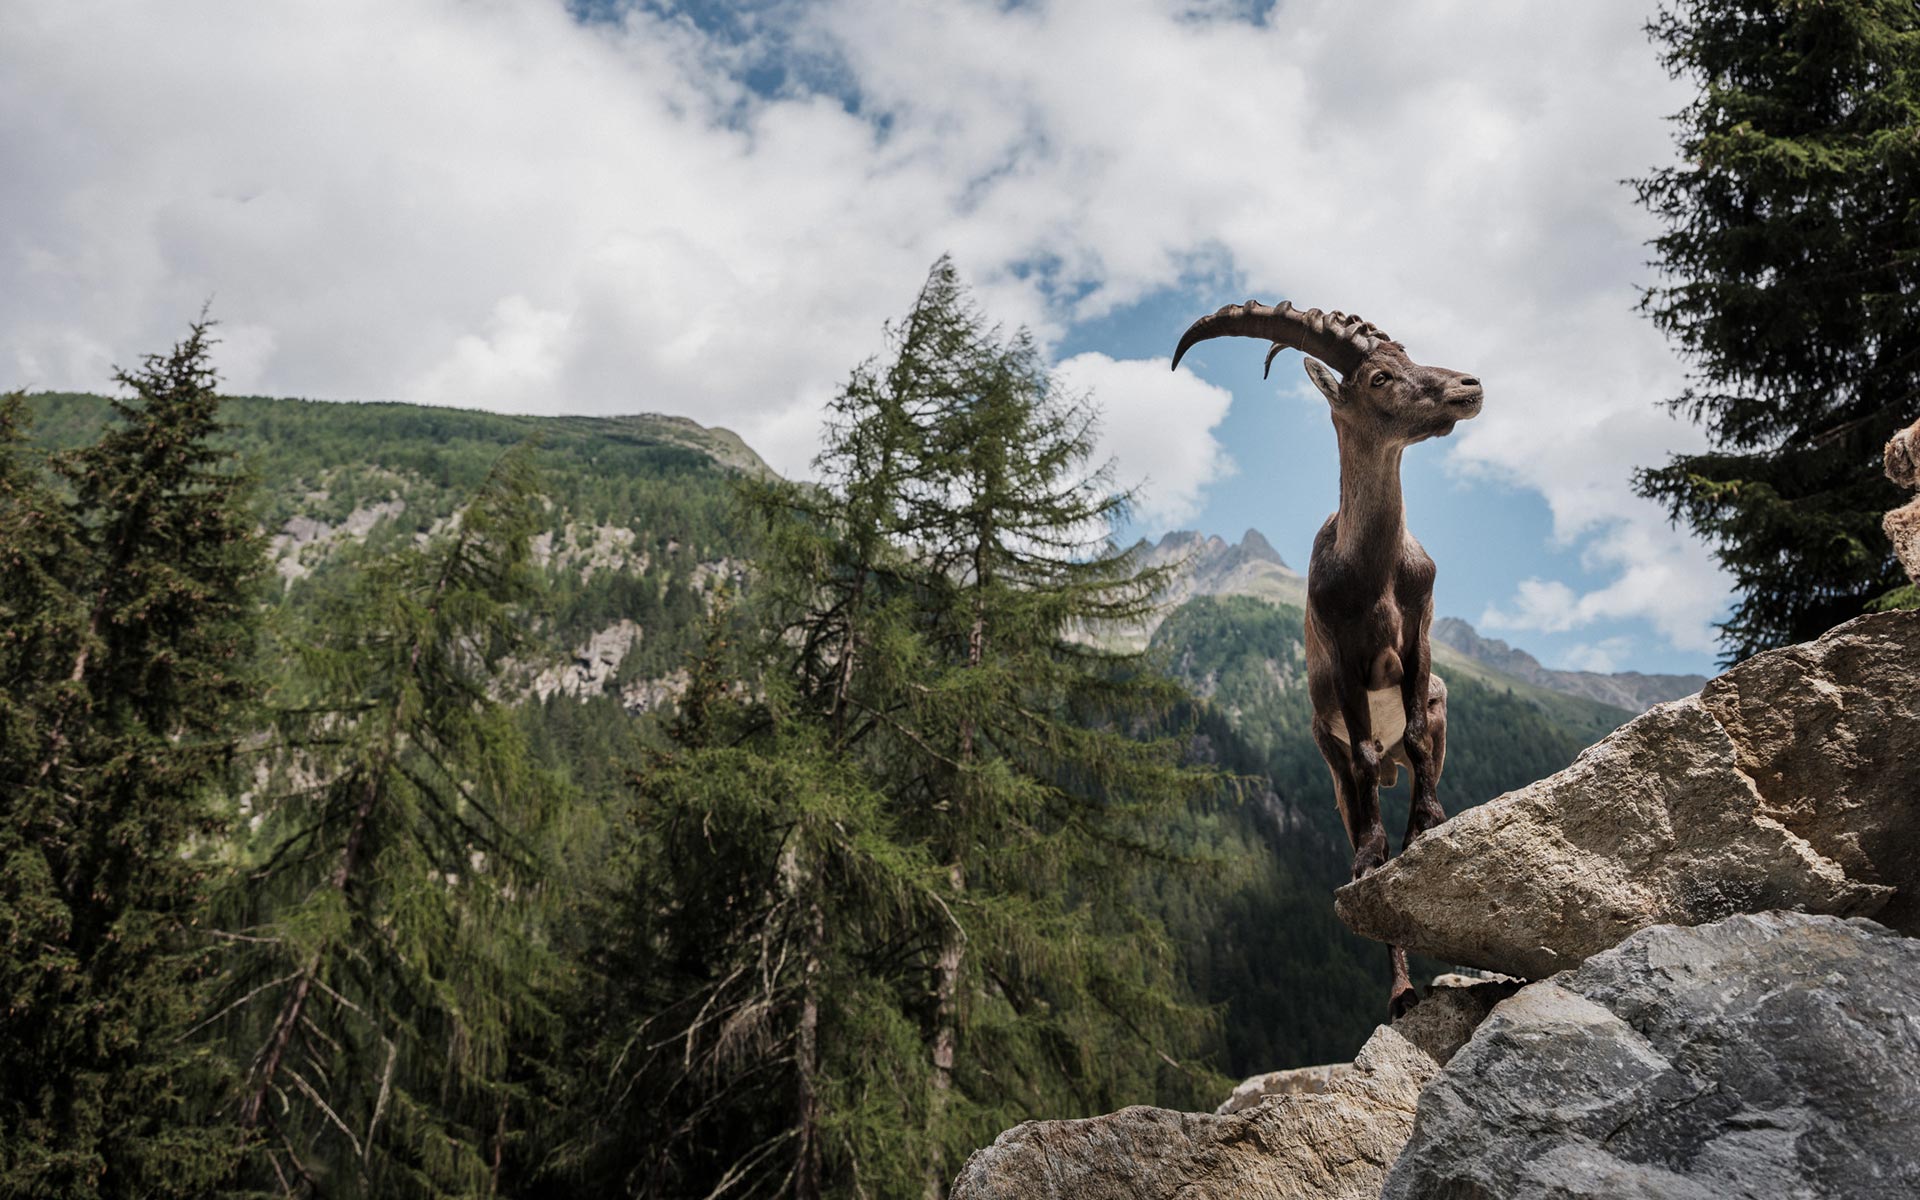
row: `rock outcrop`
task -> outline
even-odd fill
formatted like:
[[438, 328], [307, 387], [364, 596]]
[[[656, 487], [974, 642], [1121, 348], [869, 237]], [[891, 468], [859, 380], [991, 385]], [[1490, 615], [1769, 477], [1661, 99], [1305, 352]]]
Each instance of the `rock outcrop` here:
[[1232, 1114], [1183, 1113], [1139, 1106], [1091, 1119], [1028, 1122], [1013, 1128], [970, 1158], [951, 1188], [951, 1200], [1222, 1200], [1251, 1196], [1283, 1200], [1372, 1200], [1410, 1134], [1417, 1097], [1491, 1008], [1514, 989], [1512, 984], [1486, 983], [1442, 989], [1395, 1025], [1378, 1029], [1350, 1065], [1309, 1069], [1328, 1073], [1323, 1091], [1277, 1091]]
[[1337, 892], [1338, 912], [1358, 932], [1445, 960], [1541, 981], [1446, 979], [1402, 1020], [1376, 1031], [1353, 1063], [1276, 1072], [1245, 1081], [1214, 1115], [1135, 1108], [1095, 1119], [1021, 1124], [969, 1160], [952, 1192], [953, 1200], [1203, 1200], [1248, 1196], [1553, 1200], [1920, 1196], [1920, 1025], [1915, 1021], [1920, 935], [1920, 611], [1863, 616], [1812, 642], [1755, 656], [1690, 696], [1650, 709], [1557, 774], [1450, 820], [1388, 866]]
[[1911, 1010], [1920, 986], [1920, 941], [1904, 939], [1869, 921], [1789, 914], [1735, 917], [1698, 928], [1649, 928], [1563, 976], [1527, 987], [1498, 1007], [1420, 1097], [1412, 1136], [1381, 1193], [1392, 1200], [1623, 1197], [1706, 1200], [1728, 1197], [1911, 1197], [1920, 1194], [1920, 1033]]
[[[1903, 506], [1889, 512], [1883, 518], [1883, 527], [1893, 544], [1896, 555], [1904, 567], [1911, 582], [1920, 583], [1920, 497]], [[1895, 434], [1884, 450], [1884, 467], [1887, 477], [1901, 487], [1920, 490], [1920, 420], [1911, 426]]]
[[1338, 891], [1336, 909], [1349, 926], [1366, 936], [1454, 962], [1534, 979], [1574, 966], [1651, 924], [1696, 925], [1738, 913], [1778, 909], [1876, 918], [1906, 933], [1920, 929], [1920, 611], [1859, 617], [1815, 641], [1758, 655], [1708, 684], [1699, 695], [1656, 707], [1590, 749], [1563, 772], [1451, 819], [1381, 870]]

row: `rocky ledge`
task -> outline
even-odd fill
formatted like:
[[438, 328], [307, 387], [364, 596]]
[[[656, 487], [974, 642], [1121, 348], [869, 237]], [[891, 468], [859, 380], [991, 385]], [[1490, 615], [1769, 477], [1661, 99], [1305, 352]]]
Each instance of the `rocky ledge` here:
[[1092, 1119], [1028, 1122], [1011, 1129], [968, 1161], [951, 1190], [951, 1200], [1223, 1200], [1238, 1198], [1357, 1200], [1379, 1196], [1383, 1179], [1412, 1132], [1416, 1099], [1497, 1002], [1518, 985], [1494, 982], [1436, 989], [1428, 1000], [1392, 1026], [1378, 1029], [1351, 1063], [1327, 1069], [1323, 1090], [1293, 1090], [1292, 1079], [1274, 1080], [1274, 1090], [1232, 1113], [1200, 1114], [1137, 1106]]
[[1859, 617], [1810, 643], [1757, 655], [1709, 683], [1698, 695], [1655, 707], [1588, 750], [1565, 771], [1454, 817], [1383, 868], [1337, 892], [1336, 911], [1355, 932], [1448, 961], [1535, 979], [1575, 965], [1650, 924], [1700, 924], [1740, 912], [1784, 910], [1873, 917], [1905, 934], [1920, 931], [1920, 610]]
[[1216, 1197], [1432, 1197], [1462, 1199], [1920, 1197], [1920, 1033], [1912, 1001], [1920, 987], [1920, 809], [1920, 611], [1864, 616], [1810, 643], [1754, 657], [1687, 698], [1651, 709], [1555, 776], [1456, 817], [1379, 872], [1338, 892], [1338, 911], [1357, 931], [1452, 961], [1530, 979], [1434, 988], [1413, 1012], [1375, 1034], [1352, 1063], [1279, 1072], [1246, 1081], [1215, 1114], [1136, 1108], [1088, 1120], [1027, 1122], [972, 1156], [952, 1189], [953, 1200], [1211, 1200]]

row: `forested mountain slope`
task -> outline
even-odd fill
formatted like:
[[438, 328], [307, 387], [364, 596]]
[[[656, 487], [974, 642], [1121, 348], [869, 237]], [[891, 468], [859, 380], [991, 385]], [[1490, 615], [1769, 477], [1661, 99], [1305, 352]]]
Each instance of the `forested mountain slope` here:
[[[671, 417], [531, 417], [396, 404], [345, 404], [244, 397], [224, 402], [227, 434], [259, 481], [258, 514], [272, 541], [280, 620], [304, 620], [355, 559], [438, 531], [507, 449], [532, 439], [547, 520], [533, 547], [547, 587], [533, 626], [539, 648], [512, 678], [537, 754], [587, 795], [618, 805], [651, 721], [676, 698], [704, 614], [719, 588], [746, 585], [753, 546], [732, 497], [737, 478], [768, 473], [764, 463], [732, 434]], [[1227, 857], [1227, 885], [1204, 895], [1174, 881], [1142, 900], [1161, 909], [1184, 946], [1189, 982], [1198, 998], [1224, 1008], [1218, 1066], [1230, 1074], [1344, 1057], [1363, 1041], [1384, 1003], [1386, 952], [1339, 927], [1329, 899], [1350, 861], [1323, 765], [1309, 739], [1301, 631], [1302, 580], [1256, 532], [1237, 545], [1181, 534], [1142, 548], [1149, 563], [1195, 562], [1150, 641], [1165, 668], [1195, 691], [1199, 751], [1245, 779], [1243, 798], [1194, 814], [1190, 841]], [[1452, 690], [1452, 730], [1441, 800], [1453, 812], [1550, 773], [1628, 717], [1624, 710], [1555, 693], [1437, 645], [1436, 659]], [[92, 438], [108, 416], [104, 397], [45, 393], [32, 397], [36, 443], [54, 449]], [[1386, 800], [1395, 840], [1405, 813], [1405, 781]]]

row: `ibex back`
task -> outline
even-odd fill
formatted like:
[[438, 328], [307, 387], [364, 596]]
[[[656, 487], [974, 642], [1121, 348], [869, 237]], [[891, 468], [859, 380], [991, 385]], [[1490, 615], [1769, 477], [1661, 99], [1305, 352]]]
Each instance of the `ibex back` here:
[[[1340, 505], [1316, 535], [1309, 562], [1305, 639], [1313, 737], [1333, 777], [1336, 801], [1353, 848], [1352, 877], [1356, 879], [1384, 864], [1390, 849], [1378, 802], [1378, 787], [1394, 782], [1403, 763], [1412, 775], [1411, 809], [1405, 846], [1445, 819], [1436, 791], [1446, 752], [1446, 687], [1429, 669], [1435, 563], [1407, 530], [1400, 480], [1400, 454], [1411, 444], [1451, 433], [1457, 422], [1478, 415], [1483, 399], [1480, 381], [1460, 371], [1417, 364], [1384, 332], [1358, 317], [1249, 301], [1198, 319], [1181, 338], [1173, 365], [1197, 342], [1226, 335], [1270, 340], [1267, 367], [1283, 348], [1302, 350], [1307, 374], [1329, 402], [1340, 458]], [[1390, 1013], [1396, 1017], [1416, 1002], [1402, 948], [1394, 947]]]

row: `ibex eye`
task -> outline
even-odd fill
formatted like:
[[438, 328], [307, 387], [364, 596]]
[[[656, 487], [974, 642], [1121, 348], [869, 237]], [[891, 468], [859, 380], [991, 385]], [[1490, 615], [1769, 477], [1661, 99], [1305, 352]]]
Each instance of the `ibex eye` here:
[[1386, 371], [1378, 371], [1372, 378], [1370, 383], [1374, 386], [1380, 386], [1388, 382], [1391, 377]]

